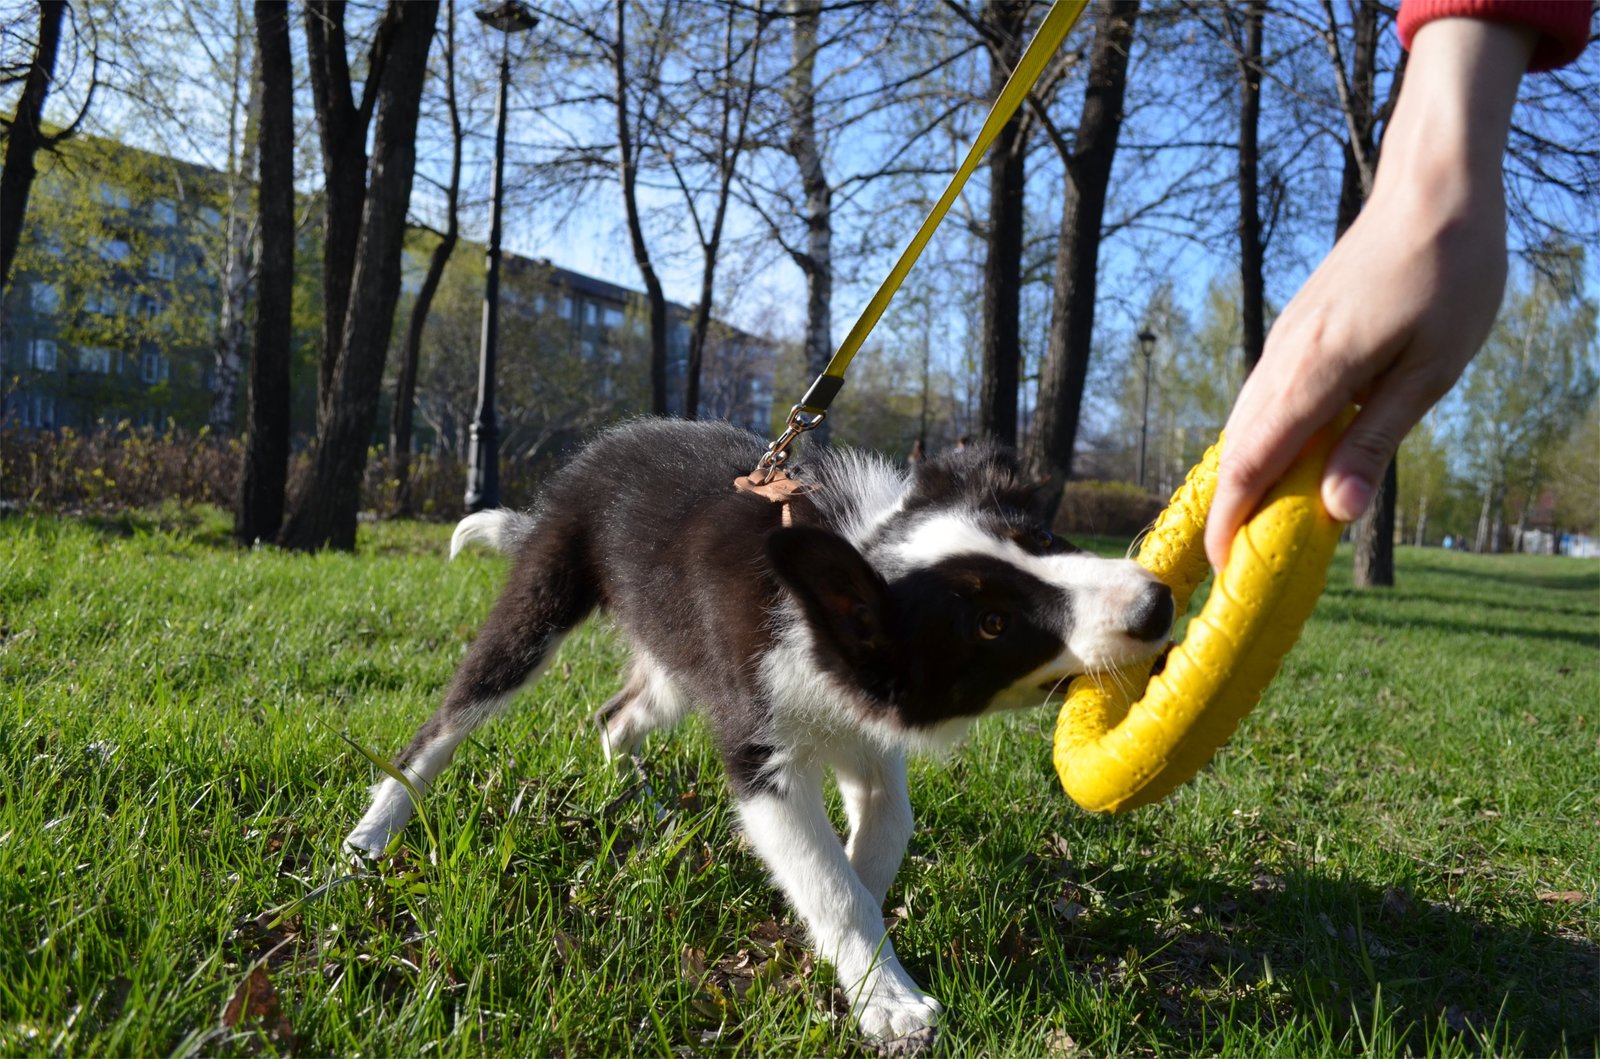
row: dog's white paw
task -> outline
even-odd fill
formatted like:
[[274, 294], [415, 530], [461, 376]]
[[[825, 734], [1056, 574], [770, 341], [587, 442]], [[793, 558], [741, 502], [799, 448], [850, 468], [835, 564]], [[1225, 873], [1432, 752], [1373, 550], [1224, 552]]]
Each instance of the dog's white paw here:
[[892, 995], [875, 995], [861, 1004], [856, 1014], [857, 1022], [864, 1035], [889, 1043], [904, 1042], [905, 1047], [897, 1050], [913, 1052], [932, 1044], [943, 1007], [934, 997], [913, 990], [905, 991], [896, 990]]
[[381, 831], [357, 826], [342, 842], [341, 849], [344, 855], [351, 860], [361, 860], [376, 857], [383, 852], [388, 842], [389, 836]]

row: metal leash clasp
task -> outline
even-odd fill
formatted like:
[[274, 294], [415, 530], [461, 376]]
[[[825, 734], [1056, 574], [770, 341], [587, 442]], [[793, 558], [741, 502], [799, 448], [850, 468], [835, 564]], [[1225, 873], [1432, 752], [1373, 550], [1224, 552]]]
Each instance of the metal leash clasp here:
[[758, 486], [766, 484], [788, 459], [790, 445], [804, 433], [817, 427], [827, 416], [826, 410], [808, 414], [798, 404], [791, 408], [784, 432], [770, 444], [749, 476], [751, 483]]

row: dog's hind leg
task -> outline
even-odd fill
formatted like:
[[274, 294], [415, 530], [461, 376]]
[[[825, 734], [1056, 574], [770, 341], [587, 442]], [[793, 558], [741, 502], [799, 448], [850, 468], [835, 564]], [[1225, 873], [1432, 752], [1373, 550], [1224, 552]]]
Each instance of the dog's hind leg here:
[[675, 725], [688, 711], [689, 701], [653, 660], [636, 646], [629, 676], [625, 686], [592, 716], [602, 727], [602, 749], [608, 761], [613, 763], [633, 755], [650, 731]]
[[908, 790], [906, 758], [901, 752], [879, 752], [862, 748], [853, 753], [837, 755], [832, 762], [849, 825], [849, 834], [845, 846], [846, 855], [863, 883], [881, 905], [901, 865], [914, 825]]
[[[535, 535], [517, 558], [506, 587], [455, 674], [444, 701], [401, 754], [397, 763], [419, 795], [441, 773], [462, 741], [506, 704], [518, 689], [539, 673], [568, 631], [592, 610], [597, 600], [593, 582], [581, 568], [575, 534], [557, 529]], [[373, 787], [370, 808], [344, 842], [346, 851], [378, 854], [408, 822], [414, 810], [411, 793], [393, 777], [386, 777]]]

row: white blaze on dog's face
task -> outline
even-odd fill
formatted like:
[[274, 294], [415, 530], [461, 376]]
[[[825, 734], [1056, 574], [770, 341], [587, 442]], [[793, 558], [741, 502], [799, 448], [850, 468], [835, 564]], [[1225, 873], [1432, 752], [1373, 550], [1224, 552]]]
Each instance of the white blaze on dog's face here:
[[931, 656], [928, 666], [946, 673], [950, 694], [929, 683], [921, 688], [934, 716], [904, 718], [913, 725], [990, 710], [1038, 706], [1074, 675], [1111, 671], [1152, 656], [1165, 646], [1174, 615], [1170, 590], [1137, 563], [1067, 550], [1047, 533], [1037, 532], [1024, 548], [1017, 530], [982, 513], [946, 512], [919, 521], [888, 549], [898, 573], [890, 587], [906, 617], [917, 650]]

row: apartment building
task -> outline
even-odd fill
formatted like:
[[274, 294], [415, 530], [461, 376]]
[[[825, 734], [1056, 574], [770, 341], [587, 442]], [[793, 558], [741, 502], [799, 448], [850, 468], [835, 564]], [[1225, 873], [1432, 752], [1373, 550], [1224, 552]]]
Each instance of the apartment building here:
[[190, 426], [203, 424], [208, 403], [208, 355], [221, 305], [212, 258], [223, 224], [216, 175], [207, 170], [96, 140], [85, 140], [61, 158], [48, 160], [32, 188], [28, 217], [11, 284], [0, 307], [0, 397], [7, 426], [24, 429], [92, 428], [100, 421], [159, 425], [171, 418]]
[[[222, 325], [227, 191], [225, 174], [115, 143], [86, 137], [36, 179], [14, 281], [0, 307], [0, 410], [10, 430], [90, 429], [120, 422], [196, 430], [207, 423], [216, 387], [214, 364]], [[539, 260], [507, 254], [503, 260], [500, 315], [503, 418], [527, 422], [532, 433], [577, 432], [649, 408], [647, 311], [640, 291]], [[446, 271], [459, 296], [436, 299], [428, 326], [456, 332], [448, 339], [424, 335], [424, 360], [431, 360], [418, 387], [419, 447], [448, 447], [470, 417], [470, 390], [476, 386], [476, 322], [481, 310], [482, 245], [462, 243]], [[778, 345], [714, 321], [702, 369], [702, 416], [724, 418], [764, 434], [769, 428]], [[693, 309], [673, 303], [669, 308], [668, 388], [670, 413], [683, 411]], [[296, 386], [315, 388], [316, 321], [302, 318], [295, 338]], [[303, 233], [297, 267], [306, 302], [314, 301], [319, 249], [315, 229]], [[415, 294], [427, 265], [427, 240], [417, 240], [409, 250], [403, 271], [405, 292]], [[309, 435], [313, 394], [297, 393], [295, 432]], [[411, 299], [403, 296], [392, 342], [397, 351]]]

